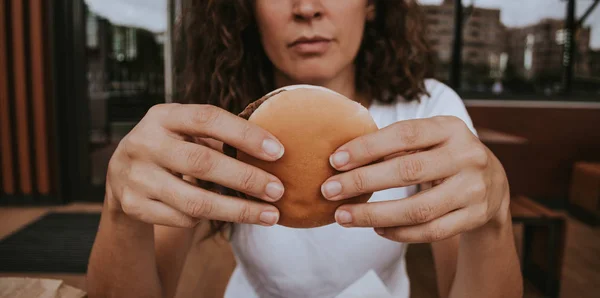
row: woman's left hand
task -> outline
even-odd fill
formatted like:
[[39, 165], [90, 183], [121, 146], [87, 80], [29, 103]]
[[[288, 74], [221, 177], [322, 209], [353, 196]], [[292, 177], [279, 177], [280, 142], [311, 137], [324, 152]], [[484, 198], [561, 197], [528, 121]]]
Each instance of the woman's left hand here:
[[502, 224], [507, 218], [509, 197], [508, 182], [502, 165], [486, 146], [482, 144], [461, 119], [451, 116], [437, 116], [432, 118], [401, 121], [375, 132], [355, 139], [338, 148], [330, 159], [332, 166], [342, 173], [327, 180], [322, 187], [323, 195], [330, 200], [341, 200], [358, 195], [392, 188], [431, 183], [433, 187], [403, 199], [361, 204], [346, 204], [339, 207], [336, 213], [336, 221], [344, 227], [374, 227], [379, 234], [389, 239], [402, 242], [435, 242], [490, 224]]

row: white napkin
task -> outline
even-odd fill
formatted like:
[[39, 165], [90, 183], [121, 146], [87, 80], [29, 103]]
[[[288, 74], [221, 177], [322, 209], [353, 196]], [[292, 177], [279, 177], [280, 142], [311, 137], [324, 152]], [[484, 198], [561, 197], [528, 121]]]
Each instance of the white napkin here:
[[371, 270], [362, 277], [356, 281], [340, 293], [334, 298], [393, 298], [385, 285], [374, 271]]

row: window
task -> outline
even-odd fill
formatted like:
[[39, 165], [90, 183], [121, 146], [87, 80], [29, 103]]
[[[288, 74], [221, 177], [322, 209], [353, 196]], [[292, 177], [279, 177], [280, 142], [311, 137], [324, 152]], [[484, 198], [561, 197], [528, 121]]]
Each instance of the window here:
[[436, 78], [446, 83], [449, 83], [449, 78], [451, 63], [454, 34], [453, 30], [454, 26], [454, 5], [450, 1], [432, 0], [417, 0], [422, 7], [427, 19], [428, 39], [433, 47], [436, 66], [435, 73]]
[[[572, 94], [583, 97], [588, 96], [600, 98], [600, 4], [593, 10], [588, 11], [593, 1], [577, 1], [576, 14], [578, 22], [584, 20], [575, 33], [574, 38], [574, 52], [573, 63]], [[565, 33], [565, 39], [569, 36]]]
[[555, 38], [556, 44], [561, 46], [565, 44], [566, 36], [566, 31], [565, 29], [561, 29], [556, 31]]
[[440, 20], [435, 18], [429, 18], [428, 21], [429, 25], [438, 25], [440, 22]]
[[116, 60], [120, 61], [124, 61], [125, 59], [125, 36], [124, 31], [122, 27], [114, 26], [112, 29], [112, 49], [113, 57], [117, 59]]
[[469, 26], [473, 28], [481, 28], [482, 26], [481, 22], [477, 21], [473, 21], [469, 23]]
[[87, 15], [86, 32], [86, 43], [88, 48], [93, 49], [97, 48], [98, 46], [98, 19], [96, 15], [92, 13], [91, 13]]
[[165, 101], [164, 51], [167, 17], [167, 0], [141, 1], [95, 0], [85, 0], [86, 7], [87, 45], [88, 92], [90, 101], [90, 126], [89, 137], [91, 152], [92, 185], [103, 186], [108, 160], [114, 147], [144, 115], [151, 106]]
[[[429, 33], [436, 42], [434, 48], [438, 62], [444, 65], [436, 74], [444, 81], [448, 82], [465, 98], [486, 98], [489, 94], [511, 98], [546, 99], [571, 98], [600, 101], [600, 5], [593, 6], [594, 1], [560, 0], [462, 0], [463, 7], [460, 51], [462, 52], [460, 65], [453, 63], [453, 41], [456, 34], [454, 27], [455, 1], [447, 0], [418, 0], [425, 7], [424, 11], [430, 21], [429, 26], [436, 27]], [[569, 5], [574, 3], [575, 8], [573, 17], [567, 18]]]
[[[533, 50], [535, 43], [535, 36], [531, 34], [528, 34], [526, 38], [525, 44], [524, 57], [524, 62], [523, 67], [525, 71], [530, 72], [532, 68], [533, 62]], [[539, 55], [541, 59], [546, 58], [543, 54]]]
[[[502, 0], [470, 1], [463, 0], [463, 5], [469, 5], [463, 15], [464, 21], [462, 50], [464, 54], [460, 74], [460, 79], [455, 87], [465, 98], [479, 98], [494, 94], [498, 96], [517, 97], [523, 95], [530, 99], [532, 94], [537, 94], [536, 99], [562, 94], [563, 52], [566, 32], [565, 27], [566, 1], [558, 0]], [[498, 85], [502, 86], [502, 91], [498, 92]]]
[[134, 60], [137, 56], [137, 29], [133, 28], [127, 28], [126, 35], [127, 44], [126, 51], [126, 56], [127, 60]]

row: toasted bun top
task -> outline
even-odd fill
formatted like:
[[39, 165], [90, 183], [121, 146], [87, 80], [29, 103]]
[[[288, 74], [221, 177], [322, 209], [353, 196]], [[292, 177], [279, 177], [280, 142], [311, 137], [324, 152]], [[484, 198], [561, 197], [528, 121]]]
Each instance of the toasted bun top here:
[[335, 92], [325, 88], [307, 85], [296, 85], [275, 90], [252, 104], [240, 115], [265, 129], [278, 138], [285, 148], [285, 153], [282, 158], [274, 162], [261, 161], [242, 152], [237, 153], [238, 159], [267, 171], [278, 177], [283, 182], [285, 190], [284, 196], [274, 204], [280, 211], [280, 225], [298, 228], [317, 227], [335, 222], [334, 213], [338, 206], [349, 203], [366, 202], [372, 194], [367, 194], [339, 202], [328, 201], [321, 195], [321, 186], [324, 181], [338, 172], [330, 166], [329, 157], [340, 146], [357, 137], [378, 130], [377, 126], [365, 107]]

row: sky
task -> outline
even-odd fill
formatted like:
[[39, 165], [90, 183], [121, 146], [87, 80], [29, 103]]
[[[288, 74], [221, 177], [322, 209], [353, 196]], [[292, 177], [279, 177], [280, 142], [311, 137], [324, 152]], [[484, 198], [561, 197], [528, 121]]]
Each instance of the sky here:
[[[157, 33], [166, 31], [166, 0], [85, 0], [92, 11], [107, 18], [113, 23], [117, 24], [144, 28]], [[475, 6], [501, 9], [501, 21], [509, 27], [529, 25], [535, 23], [544, 18], [559, 18], [564, 19], [566, 10], [566, 1], [560, 0], [463, 0], [464, 5], [468, 5], [475, 1]], [[586, 21], [585, 25], [592, 27], [591, 46], [600, 50], [600, 4]], [[581, 16], [593, 0], [577, 0], [577, 16]], [[439, 4], [444, 0], [417, 0], [422, 4]]]
[[156, 33], [166, 32], [167, 22], [167, 0], [84, 0], [91, 11], [108, 19], [111, 23], [121, 25], [143, 28]]

